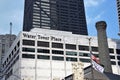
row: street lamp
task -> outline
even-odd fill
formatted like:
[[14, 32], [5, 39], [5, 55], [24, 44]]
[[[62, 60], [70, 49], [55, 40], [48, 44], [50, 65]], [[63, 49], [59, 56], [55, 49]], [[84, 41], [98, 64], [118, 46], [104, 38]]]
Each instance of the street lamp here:
[[87, 38], [89, 42], [89, 47], [90, 57], [91, 61], [90, 59], [91, 69], [91, 76], [92, 80], [94, 80], [94, 76], [93, 69], [92, 59], [91, 55], [92, 53], [91, 42], [92, 38], [90, 37], [88, 38]]

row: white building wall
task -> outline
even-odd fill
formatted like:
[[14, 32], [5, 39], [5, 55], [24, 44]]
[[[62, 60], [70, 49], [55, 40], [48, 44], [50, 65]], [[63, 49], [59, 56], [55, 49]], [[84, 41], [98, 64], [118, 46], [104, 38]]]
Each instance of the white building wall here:
[[[89, 55], [89, 51], [81, 50], [79, 50], [78, 45], [90, 46], [89, 45], [88, 37], [89, 38], [91, 37], [89, 36], [75, 35], [70, 33], [55, 31], [54, 33], [54, 30], [50, 31], [51, 30], [45, 30], [41, 29], [36, 32], [35, 31], [29, 32], [24, 32], [20, 33], [18, 37], [13, 44], [14, 46], [12, 47], [10, 49], [4, 59], [3, 62], [4, 63], [9, 56], [10, 52], [14, 49], [14, 47], [17, 43], [19, 41], [20, 41], [20, 45], [19, 50], [20, 50], [19, 54], [19, 58], [20, 62], [18, 62], [12, 67], [13, 71], [13, 73], [17, 75], [17, 76], [21, 76], [21, 79], [28, 80], [36, 80], [34, 79], [41, 80], [53, 80], [55, 78], [59, 78], [61, 79], [68, 75], [72, 74], [72, 65], [70, 65], [74, 62], [70, 61], [65, 61], [66, 57], [70, 57], [77, 58], [78, 62], [80, 58], [86, 59], [90, 59], [90, 57], [83, 56], [79, 56], [79, 52], [84, 53], [88, 53]], [[111, 53], [109, 54], [115, 56], [115, 59], [111, 59], [111, 61], [115, 61], [117, 64], [119, 60], [117, 58], [118, 55], [120, 56], [120, 54], [118, 54], [116, 53], [116, 48], [119, 49], [120, 49], [120, 44], [117, 42], [120, 42], [118, 39], [117, 41], [113, 39], [108, 39], [109, 48], [113, 48], [114, 49], [114, 53]], [[23, 39], [28, 40], [34, 40], [35, 42], [35, 46], [30, 46], [22, 45], [22, 41]], [[49, 42], [50, 47], [38, 47], [37, 45], [37, 41], [42, 41]], [[117, 65], [112, 65], [113, 72], [116, 74], [120, 74], [120, 65], [116, 64]], [[56, 48], [52, 48], [52, 42], [61, 43], [63, 44], [63, 49]], [[35, 59], [28, 59], [22, 58], [22, 54], [33, 54], [35, 55]], [[24, 52], [22, 51], [22, 47], [35, 48], [35, 52]], [[49, 60], [37, 59], [37, 55], [49, 55], [50, 57], [50, 59]], [[97, 39], [96, 37], [92, 37], [91, 42], [91, 46], [98, 47]], [[65, 48], [65, 44], [72, 44], [76, 45], [76, 50], [68, 49]], [[47, 49], [51, 52], [49, 54], [41, 53], [37, 53], [37, 49]], [[59, 56], [64, 57], [64, 60], [62, 61], [52, 60], [52, 56]], [[64, 52], [64, 54], [63, 55], [53, 54], [52, 55], [52, 50], [60, 50]], [[76, 56], [66, 55], [66, 51], [72, 51], [77, 52], [77, 54]], [[90, 65], [90, 63], [86, 62], [82, 62], [84, 63], [84, 67], [86, 67]], [[15, 76], [9, 76], [11, 77], [7, 80], [14, 80], [15, 78]], [[94, 54], [98, 54], [98, 52], [93, 52]]]
[[21, 77], [26, 80], [28, 79], [33, 80], [35, 80], [35, 60], [33, 59], [22, 59], [21, 62]]

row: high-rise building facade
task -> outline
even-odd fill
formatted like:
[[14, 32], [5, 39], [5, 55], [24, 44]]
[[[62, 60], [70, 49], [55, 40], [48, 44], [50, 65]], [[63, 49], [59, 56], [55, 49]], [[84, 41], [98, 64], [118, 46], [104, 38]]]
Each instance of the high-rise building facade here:
[[118, 16], [119, 27], [120, 29], [120, 0], [116, 0], [117, 2], [117, 4]]
[[86, 21], [85, 15], [84, 2], [83, 0], [25, 0], [24, 18], [23, 31], [29, 31], [33, 28], [40, 28], [56, 30], [69, 31], [73, 33], [73, 34], [77, 34], [88, 35]]

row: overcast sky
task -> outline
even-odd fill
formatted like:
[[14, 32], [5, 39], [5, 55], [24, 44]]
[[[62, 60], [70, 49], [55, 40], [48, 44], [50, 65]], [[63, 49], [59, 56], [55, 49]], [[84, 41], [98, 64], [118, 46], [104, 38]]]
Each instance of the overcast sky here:
[[[103, 20], [107, 22], [107, 36], [110, 38], [115, 38], [119, 39], [119, 36], [117, 35], [119, 30], [118, 27], [118, 19], [117, 15], [116, 0], [84, 0], [85, 4], [86, 17], [88, 30], [90, 36], [96, 36], [97, 34], [95, 26], [95, 24], [98, 20], [99, 21]], [[13, 24], [13, 33], [17, 35], [22, 29], [23, 23], [23, 18], [24, 4], [24, 0], [0, 0], [0, 34], [4, 34], [9, 33], [10, 27], [9, 28], [9, 23], [12, 22]]]

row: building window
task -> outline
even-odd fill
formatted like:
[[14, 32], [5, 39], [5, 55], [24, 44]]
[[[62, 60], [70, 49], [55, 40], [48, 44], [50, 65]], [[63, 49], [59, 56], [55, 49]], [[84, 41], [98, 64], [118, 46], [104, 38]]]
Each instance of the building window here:
[[66, 55], [75, 56], [77, 56], [77, 52], [70, 51], [66, 51]]
[[35, 41], [33, 40], [23, 40], [22, 44], [25, 45], [31, 46], [35, 46]]
[[62, 51], [56, 50], [52, 50], [52, 54], [56, 54], [63, 55], [65, 53]]
[[79, 60], [82, 62], [90, 63], [90, 59], [86, 59], [80, 58]]
[[35, 57], [35, 55], [31, 54], [22, 54], [22, 58], [27, 58], [34, 59]]
[[17, 44], [18, 48], [20, 45], [20, 40]]
[[50, 58], [50, 56], [42, 55], [37, 55], [37, 59], [42, 59], [49, 60]]
[[22, 50], [24, 52], [35, 52], [35, 49], [33, 48], [27, 48], [23, 47]]
[[66, 57], [66, 61], [77, 61], [77, 58], [70, 57]]
[[84, 53], [80, 52], [79, 55], [79, 56], [90, 57], [90, 54], [88, 53]]
[[116, 65], [116, 62], [115, 61], [111, 61], [112, 66], [113, 65]]
[[61, 43], [52, 43], [52, 48], [63, 48], [63, 44]]
[[114, 53], [114, 49], [110, 48], [109, 49], [109, 53]]
[[54, 60], [63, 61], [64, 59], [64, 57], [56, 56], [52, 56], [52, 60]]
[[12, 54], [10, 53], [9, 55], [9, 59], [11, 59], [12, 58]]
[[115, 56], [110, 56], [110, 59], [115, 59]]
[[37, 46], [44, 47], [49, 47], [49, 42], [38, 41], [37, 44]]
[[66, 44], [66, 49], [71, 49], [76, 50], [76, 45], [72, 44]]
[[92, 51], [98, 52], [98, 47], [92, 47]]
[[120, 61], [118, 61], [118, 65], [120, 66]]
[[120, 54], [120, 49], [116, 49], [117, 54]]
[[79, 45], [79, 50], [89, 51], [89, 47], [87, 46]]
[[96, 57], [99, 57], [99, 54], [92, 54]]
[[40, 53], [49, 53], [51, 52], [47, 49], [37, 49], [37, 52]]
[[120, 60], [120, 56], [117, 56], [117, 59]]

